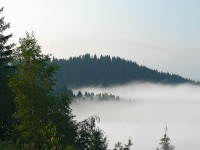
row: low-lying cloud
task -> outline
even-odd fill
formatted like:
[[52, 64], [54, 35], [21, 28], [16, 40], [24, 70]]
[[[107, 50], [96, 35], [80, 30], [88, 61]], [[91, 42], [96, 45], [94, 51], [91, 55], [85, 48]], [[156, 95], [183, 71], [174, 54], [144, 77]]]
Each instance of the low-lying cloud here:
[[77, 120], [82, 120], [92, 115], [97, 115], [101, 118], [101, 122], [99, 125], [105, 132], [109, 140], [109, 147], [112, 148], [117, 141], [127, 142], [127, 138], [131, 137], [134, 144], [132, 148], [139, 150], [154, 149], [158, 146], [159, 140], [163, 135], [165, 126], [168, 125], [169, 130], [168, 135], [172, 139], [171, 143], [176, 147], [176, 150], [189, 150], [187, 149], [199, 150], [200, 148], [198, 139], [200, 139], [200, 128], [199, 130], [200, 122], [200, 86], [188, 85], [189, 84], [175, 85], [166, 85], [146, 83], [132, 83], [126, 85], [109, 87], [105, 88], [99, 87], [91, 87], [76, 89], [75, 92], [81, 90], [82, 92], [109, 93], [120, 96], [124, 100], [116, 101], [77, 101], [72, 104], [72, 108]]

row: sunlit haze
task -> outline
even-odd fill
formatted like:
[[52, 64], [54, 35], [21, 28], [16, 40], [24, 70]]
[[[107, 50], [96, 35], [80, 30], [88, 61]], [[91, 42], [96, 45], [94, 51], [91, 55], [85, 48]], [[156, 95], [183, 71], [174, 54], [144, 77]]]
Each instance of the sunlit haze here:
[[200, 0], [108, 0], [38, 0], [1, 0], [1, 7], [5, 7], [3, 14], [5, 21], [12, 23], [9, 31], [15, 35], [12, 39], [16, 44], [19, 38], [25, 36], [26, 31], [34, 31], [36, 37], [44, 53], [49, 53], [58, 58], [67, 58], [78, 55], [88, 53], [100, 55], [105, 55], [118, 56], [135, 61], [140, 64], [161, 71], [166, 71], [182, 75], [182, 76], [191, 78], [195, 80], [200, 80], [199, 58], [200, 54], [200, 8]]

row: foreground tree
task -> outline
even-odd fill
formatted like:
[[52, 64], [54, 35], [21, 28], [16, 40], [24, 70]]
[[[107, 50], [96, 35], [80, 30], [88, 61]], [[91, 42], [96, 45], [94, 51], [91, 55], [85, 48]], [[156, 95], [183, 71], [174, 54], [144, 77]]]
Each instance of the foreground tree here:
[[97, 117], [90, 117], [90, 118], [78, 123], [73, 120], [73, 116], [70, 107], [71, 100], [65, 95], [59, 95], [55, 96], [52, 91], [55, 85], [54, 78], [54, 73], [58, 70], [57, 66], [49, 65], [50, 58], [49, 55], [45, 55], [41, 54], [41, 49], [36, 40], [32, 34], [27, 33], [25, 38], [20, 39], [19, 43], [20, 45], [15, 52], [15, 58], [18, 64], [17, 66], [18, 70], [16, 75], [12, 77], [10, 84], [15, 96], [16, 111], [14, 116], [18, 122], [15, 126], [16, 132], [15, 136], [17, 140], [6, 145], [3, 146], [7, 148], [13, 146], [17, 149], [28, 150], [42, 149], [51, 150], [59, 149], [60, 150], [70, 150], [75, 149], [80, 150], [84, 149], [93, 150], [107, 150], [107, 140], [104, 136], [103, 131], [96, 127], [96, 122], [100, 119]]
[[[10, 29], [10, 23], [5, 23], [4, 21], [4, 17], [1, 17], [0, 20], [0, 63], [3, 64], [7, 63], [8, 62], [12, 59], [11, 55], [12, 53], [12, 49], [14, 46], [14, 44], [7, 44], [8, 40], [12, 37], [12, 34], [4, 35], [3, 36], [3, 32], [5, 32], [9, 27]], [[4, 8], [0, 8], [0, 14], [2, 13]]]
[[48, 62], [50, 58], [49, 55], [45, 55], [41, 54], [41, 49], [36, 40], [32, 34], [27, 33], [25, 38], [20, 39], [19, 44], [21, 45], [16, 49], [15, 57], [18, 63], [18, 73], [12, 79], [10, 84], [13, 91], [15, 95], [16, 113], [14, 114], [15, 118], [19, 121], [16, 126], [16, 130], [19, 135], [17, 143], [21, 149], [27, 149], [31, 150], [38, 149], [56, 149], [58, 141], [56, 127], [53, 121], [50, 117], [52, 113], [52, 108], [54, 105], [54, 98], [50, 94], [53, 88], [54, 84], [53, 75], [57, 71], [57, 67], [48, 65]]
[[75, 120], [73, 118], [75, 117], [72, 115], [72, 111], [70, 107], [71, 101], [70, 97], [67, 95], [63, 94], [63, 95], [58, 96], [55, 98], [54, 105], [52, 108], [52, 110], [51, 117], [56, 127], [57, 135], [57, 136], [59, 139], [59, 144], [61, 148], [65, 148], [71, 145], [75, 147], [76, 143], [75, 143], [77, 135], [77, 124]]
[[126, 144], [123, 146], [121, 142], [118, 142], [116, 145], [115, 143], [115, 148], [112, 150], [130, 150], [130, 148], [133, 144], [131, 140], [132, 139], [129, 139], [127, 144]]
[[160, 143], [159, 143], [161, 147], [159, 148], [161, 149], [157, 148], [157, 150], [173, 150], [176, 148], [174, 146], [170, 144], [170, 139], [167, 135], [167, 127], [166, 127], [164, 136], [160, 141]]
[[[8, 65], [8, 63], [12, 61], [12, 50], [14, 46], [14, 44], [7, 44], [8, 40], [12, 37], [12, 34], [5, 35], [3, 34], [9, 27], [10, 29], [10, 24], [4, 22], [4, 17], [1, 17], [0, 20], [0, 140], [5, 140], [6, 136], [6, 134], [10, 133], [12, 130], [12, 123], [13, 121], [11, 117], [14, 112], [14, 106], [12, 94], [11, 90], [9, 88], [8, 84], [10, 68]], [[3, 8], [0, 8], [0, 15], [3, 11]]]
[[78, 124], [78, 134], [76, 144], [77, 145], [79, 149], [84, 150], [106, 150], [108, 145], [107, 140], [107, 139], [104, 135], [103, 131], [96, 126], [96, 122], [99, 122], [100, 120], [100, 118], [96, 116], [93, 116], [86, 119]]

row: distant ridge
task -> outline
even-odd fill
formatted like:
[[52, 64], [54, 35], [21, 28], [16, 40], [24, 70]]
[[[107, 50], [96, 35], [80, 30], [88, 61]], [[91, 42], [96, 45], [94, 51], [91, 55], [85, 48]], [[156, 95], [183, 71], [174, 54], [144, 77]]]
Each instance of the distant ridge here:
[[81, 87], [86, 86], [106, 86], [118, 84], [122, 84], [134, 81], [141, 81], [157, 83], [170, 84], [192, 83], [196, 83], [189, 79], [181, 77], [179, 75], [161, 72], [147, 68], [148, 67], [138, 65], [137, 63], [132, 61], [123, 59], [119, 57], [111, 57], [107, 55], [98, 57], [96, 55], [92, 56], [90, 54], [86, 54], [78, 57], [71, 57], [67, 60], [68, 59], [59, 59], [53, 58], [52, 63], [60, 65], [60, 70], [56, 76], [57, 82], [57, 86], [62, 87], [67, 85], [68, 87], [73, 88]]

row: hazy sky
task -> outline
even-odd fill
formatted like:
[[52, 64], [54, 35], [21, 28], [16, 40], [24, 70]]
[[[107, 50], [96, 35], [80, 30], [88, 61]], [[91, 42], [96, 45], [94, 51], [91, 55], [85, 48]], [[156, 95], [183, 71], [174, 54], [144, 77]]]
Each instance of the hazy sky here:
[[13, 41], [17, 43], [19, 38], [24, 36], [26, 31], [34, 31], [37, 39], [44, 53], [49, 53], [58, 58], [67, 58], [78, 55], [88, 53], [100, 55], [100, 54], [107, 55], [118, 56], [135, 61], [140, 64], [151, 68], [178, 74], [187, 77], [200, 80], [200, 63], [199, 59], [200, 53], [200, 0], [1, 0], [1, 6], [5, 7], [3, 14], [6, 21], [11, 23], [11, 29], [8, 31], [14, 33]]

